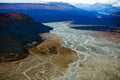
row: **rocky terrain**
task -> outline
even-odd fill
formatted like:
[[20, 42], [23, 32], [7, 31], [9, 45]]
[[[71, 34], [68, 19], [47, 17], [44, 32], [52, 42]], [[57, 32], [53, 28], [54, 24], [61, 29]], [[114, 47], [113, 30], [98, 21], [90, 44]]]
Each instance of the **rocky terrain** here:
[[27, 48], [29, 52], [29, 56], [22, 60], [15, 61], [6, 63], [0, 63], [0, 79], [3, 80], [119, 80], [120, 78], [120, 49], [119, 51], [120, 45], [120, 34], [114, 33], [103, 32], [95, 31], [77, 30], [69, 27], [70, 23], [71, 22], [56, 22], [52, 23], [45, 23], [43, 24], [55, 28], [49, 33], [40, 34], [41, 38], [45, 41], [41, 43], [41, 44], [35, 41], [28, 44], [27, 43]]
[[66, 70], [62, 76], [58, 77], [55, 77], [51, 79], [54, 80], [90, 80], [119, 80], [120, 78], [120, 74], [119, 70], [120, 66], [119, 67], [120, 63], [120, 49], [119, 51], [120, 45], [120, 35], [116, 33], [111, 33], [105, 32], [95, 31], [79, 30], [73, 29], [69, 27], [70, 23], [71, 22], [59, 22], [55, 23], [49, 23], [45, 24], [48, 25], [55, 28], [54, 29], [51, 33], [55, 34], [61, 37], [62, 39], [61, 43], [62, 45], [63, 46], [69, 48], [73, 50], [77, 53], [77, 56], [79, 56], [81, 55], [85, 57], [81, 60], [81, 58], [80, 58], [76, 61], [70, 64], [69, 65], [68, 69]]
[[[76, 52], [68, 48], [63, 47], [59, 42], [59, 40], [54, 39], [56, 38], [50, 37], [47, 33], [46, 39], [43, 43], [37, 45], [37, 42], [30, 43], [27, 45], [28, 49], [28, 50], [31, 54], [26, 58], [22, 60], [6, 63], [0, 63], [0, 79], [3, 80], [49, 80], [53, 78], [51, 77], [58, 77], [62, 75], [63, 73], [67, 68], [69, 64], [77, 60], [78, 59], [78, 55], [77, 57]], [[81, 54], [81, 60], [83, 56]], [[48, 39], [47, 37], [48, 35], [49, 37]]]

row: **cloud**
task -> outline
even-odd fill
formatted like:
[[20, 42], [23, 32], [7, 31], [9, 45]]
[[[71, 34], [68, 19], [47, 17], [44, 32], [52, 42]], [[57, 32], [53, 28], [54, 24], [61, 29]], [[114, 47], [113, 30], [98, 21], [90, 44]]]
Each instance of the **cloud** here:
[[115, 6], [120, 6], [120, 0], [115, 0], [115, 1], [111, 3]]

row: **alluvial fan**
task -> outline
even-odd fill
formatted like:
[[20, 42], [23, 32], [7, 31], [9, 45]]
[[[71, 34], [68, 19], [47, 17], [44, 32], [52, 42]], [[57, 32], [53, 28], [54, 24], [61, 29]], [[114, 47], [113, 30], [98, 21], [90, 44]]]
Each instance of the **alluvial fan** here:
[[54, 74], [51, 78], [51, 80], [110, 80], [114, 79], [115, 80], [119, 80], [120, 78], [120, 62], [120, 41], [119, 34], [114, 34], [116, 35], [109, 33], [105, 32], [91, 31], [79, 30], [73, 29], [69, 27], [70, 23], [71, 22], [55, 22], [51, 23], [43, 23], [46, 25], [54, 28], [55, 29], [50, 32], [54, 34], [55, 34], [63, 39], [61, 41], [62, 46], [69, 48], [75, 51], [76, 51], [78, 58], [79, 56], [78, 60], [68, 65], [68, 66], [67, 70], [63, 72], [63, 75], [59, 77], [55, 77]]

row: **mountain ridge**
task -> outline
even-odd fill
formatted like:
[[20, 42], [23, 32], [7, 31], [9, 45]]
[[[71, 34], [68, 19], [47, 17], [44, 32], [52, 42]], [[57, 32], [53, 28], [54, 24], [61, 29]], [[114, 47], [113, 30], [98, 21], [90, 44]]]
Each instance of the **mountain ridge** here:
[[74, 9], [78, 9], [76, 7], [68, 3], [56, 2], [50, 2], [48, 3], [0, 3], [0, 10], [13, 9], [19, 9], [30, 10], [34, 10], [32, 9], [36, 10], [34, 9], [38, 10], [41, 9], [54, 10], [63, 10]]
[[73, 6], [76, 6], [78, 8], [90, 11], [95, 11], [99, 12], [108, 13], [110, 14], [116, 11], [116, 10], [120, 10], [120, 7], [118, 6], [114, 6], [111, 4], [106, 4], [100, 3], [97, 3], [93, 4], [89, 5], [91, 4], [77, 4]]

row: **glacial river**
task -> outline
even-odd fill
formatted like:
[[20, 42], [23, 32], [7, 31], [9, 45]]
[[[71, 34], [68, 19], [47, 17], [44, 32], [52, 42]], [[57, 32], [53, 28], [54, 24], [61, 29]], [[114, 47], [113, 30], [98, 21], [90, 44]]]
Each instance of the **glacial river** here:
[[[66, 70], [62, 76], [58, 77], [51, 76], [51, 80], [96, 80], [97, 78], [97, 77], [101, 80], [106, 80], [111, 79], [112, 76], [109, 77], [108, 79], [103, 77], [108, 76], [106, 75], [102, 75], [104, 74], [103, 70], [106, 70], [105, 74], [106, 73], [110, 74], [106, 71], [109, 69], [109, 67], [112, 67], [113, 72], [116, 72], [117, 70], [116, 69], [114, 66], [115, 65], [118, 65], [117, 67], [119, 67], [119, 66], [117, 63], [119, 62], [113, 62], [115, 61], [113, 60], [118, 61], [120, 60], [120, 39], [118, 37], [119, 35], [117, 35], [117, 37], [111, 34], [103, 32], [92, 31], [82, 30], [74, 29], [69, 27], [70, 23], [71, 22], [55, 22], [51, 23], [43, 23], [46, 25], [54, 28], [50, 33], [56, 34], [58, 36], [62, 38], [61, 45], [62, 43], [62, 46], [69, 48], [77, 52], [78, 58], [82, 53], [85, 57], [82, 59], [80, 58], [76, 61], [68, 65], [68, 69]], [[80, 68], [80, 64], [83, 63], [86, 65], [85, 68]], [[88, 77], [87, 77], [83, 79], [81, 75], [86, 76], [84, 75], [88, 75]], [[95, 69], [92, 71], [91, 69]], [[91, 74], [93, 77], [90, 76]], [[109, 66], [107, 65], [110, 64]], [[116, 73], [114, 74], [117, 75]], [[97, 76], [100, 75], [99, 77]], [[120, 77], [120, 75], [119, 76], [117, 77]], [[90, 70], [91, 72], [89, 72]], [[118, 72], [119, 74], [120, 72]], [[117, 80], [117, 78], [115, 79]], [[103, 69], [104, 68], [106, 69]], [[113, 75], [114, 73], [113, 74], [111, 73]]]

